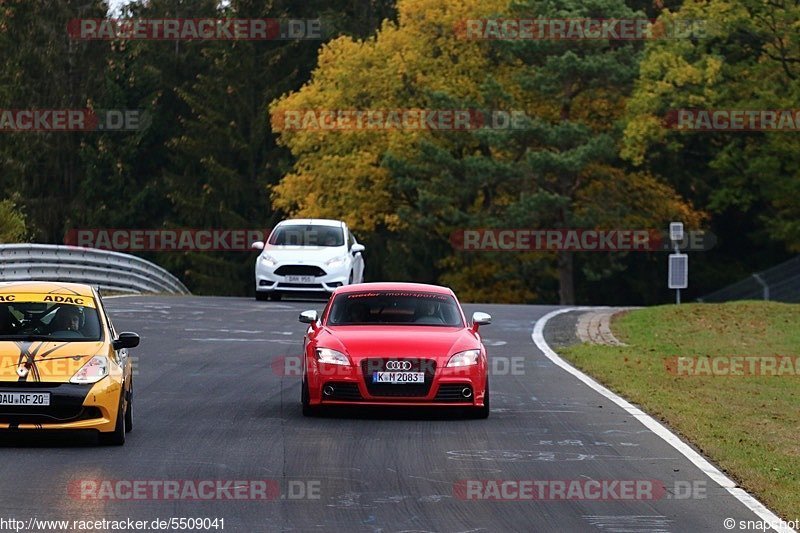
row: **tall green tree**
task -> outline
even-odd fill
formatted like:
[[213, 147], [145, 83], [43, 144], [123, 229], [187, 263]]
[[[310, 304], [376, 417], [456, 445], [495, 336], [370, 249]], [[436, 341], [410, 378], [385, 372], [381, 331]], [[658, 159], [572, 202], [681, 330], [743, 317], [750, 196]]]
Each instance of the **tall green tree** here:
[[[34, 2], [22, 0], [5, 0], [0, 7], [0, 91], [3, 109], [80, 109], [88, 107], [100, 92], [106, 52], [88, 43], [71, 40], [67, 33], [67, 21], [80, 17], [104, 17], [107, 6], [100, 0], [45, 0]], [[5, 132], [0, 137], [0, 190], [6, 196], [17, 194], [28, 218], [33, 236], [44, 242], [59, 242], [63, 235], [64, 222], [72, 211], [85, 208], [78, 194], [84, 174], [84, 167], [79, 156], [81, 145], [90, 133], [64, 132]]]
[[[124, 132], [93, 133], [83, 144], [81, 154], [86, 170], [81, 185], [81, 196], [92, 209], [76, 211], [64, 222], [71, 227], [156, 228], [164, 226], [173, 209], [164, 175], [165, 167], [171, 162], [167, 144], [182, 132], [186, 118], [192, 114], [179, 93], [190, 86], [199, 72], [206, 71], [210, 62], [202, 53], [207, 43], [133, 40], [93, 41], [89, 45], [104, 50], [106, 55], [103, 82], [95, 102], [97, 108], [135, 110], [143, 115], [139, 130]], [[214, 17], [217, 13], [216, 0], [189, 1], [183, 0], [142, 0], [126, 4], [120, 17], [143, 18]]]
[[[630, 91], [637, 68], [639, 50], [635, 41], [594, 41], [561, 39], [512, 42], [500, 47], [522, 65], [514, 81], [522, 88], [532, 90], [554, 104], [545, 114], [535, 117], [527, 135], [510, 137], [505, 135], [491, 139], [497, 147], [510, 145], [521, 167], [518, 172], [522, 180], [518, 187], [522, 194], [509, 209], [515, 224], [523, 226], [549, 224], [556, 228], [593, 227], [611, 222], [611, 218], [601, 210], [582, 210], [578, 202], [580, 193], [597, 181], [612, 182], [623, 175], [605, 166], [617, 158], [613, 126], [622, 100]], [[573, 0], [530, 1], [513, 5], [510, 15], [520, 17], [582, 19], [625, 19], [644, 18], [644, 13], [633, 11], [620, 0], [577, 1]], [[559, 298], [562, 305], [575, 303], [574, 274], [574, 252], [560, 250], [557, 254], [557, 267], [559, 275]]]
[[[81, 41], [68, 38], [66, 22], [77, 17], [100, 18], [106, 16], [106, 2], [7, 0], [0, 5], [0, 97], [3, 108], [81, 108], [138, 110], [146, 117], [138, 131], [69, 133], [4, 133], [0, 138], [0, 193], [19, 198], [35, 241], [59, 243], [69, 228], [265, 227], [281, 216], [272, 209], [267, 188], [289, 169], [291, 154], [276, 145], [268, 123], [267, 105], [271, 100], [304, 84], [315, 61], [317, 49], [327, 39], [342, 34], [366, 37], [394, 10], [392, 0], [305, 2], [253, 0], [135, 0], [126, 4], [116, 18], [199, 18], [250, 17], [323, 19], [324, 40], [256, 42], [111, 40]], [[248, 254], [180, 253], [144, 253], [186, 279], [192, 289], [201, 292], [243, 293], [251, 287], [251, 258]], [[219, 279], [231, 279], [226, 286]]]
[[[341, 33], [370, 34], [376, 17], [388, 13], [391, 3], [375, 1], [361, 3], [312, 0], [301, 4], [292, 1], [234, 0], [218, 14], [224, 18], [262, 18], [321, 20], [322, 39], [220, 42], [208, 43], [200, 50], [208, 66], [196, 74], [189, 85], [177, 89], [181, 104], [190, 111], [181, 121], [180, 133], [169, 141], [170, 161], [166, 167], [165, 180], [172, 208], [166, 220], [168, 226], [267, 229], [283, 216], [272, 208], [268, 191], [291, 167], [290, 151], [277, 145], [269, 123], [268, 104], [283, 94], [298, 89], [308, 78], [323, 40]], [[217, 291], [227, 294], [245, 294], [251, 287], [253, 254], [240, 253], [222, 254], [188, 253], [167, 258], [168, 264], [186, 274], [186, 280], [193, 289], [203, 292]]]

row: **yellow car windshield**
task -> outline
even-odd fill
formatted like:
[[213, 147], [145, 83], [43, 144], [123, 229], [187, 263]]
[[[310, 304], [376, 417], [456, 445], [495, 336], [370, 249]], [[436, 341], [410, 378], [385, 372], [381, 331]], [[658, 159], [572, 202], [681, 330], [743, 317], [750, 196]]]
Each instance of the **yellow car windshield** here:
[[93, 298], [82, 296], [43, 294], [2, 294], [0, 298], [0, 340], [41, 340], [64, 341], [94, 341], [101, 340], [101, 326]]

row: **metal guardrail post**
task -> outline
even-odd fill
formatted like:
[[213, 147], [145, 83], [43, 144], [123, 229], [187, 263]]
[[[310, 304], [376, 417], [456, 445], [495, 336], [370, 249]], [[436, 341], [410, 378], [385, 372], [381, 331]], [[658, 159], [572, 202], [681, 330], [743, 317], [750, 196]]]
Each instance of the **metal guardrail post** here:
[[769, 286], [758, 273], [755, 273], [751, 276], [763, 287], [763, 300], [767, 301], [770, 299]]

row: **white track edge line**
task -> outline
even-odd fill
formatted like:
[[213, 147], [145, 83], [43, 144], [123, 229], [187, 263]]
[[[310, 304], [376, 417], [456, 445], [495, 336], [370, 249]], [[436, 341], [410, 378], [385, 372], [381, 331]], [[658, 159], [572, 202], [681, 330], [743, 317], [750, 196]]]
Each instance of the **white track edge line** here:
[[683, 455], [697, 467], [759, 517], [770, 525], [773, 529], [782, 533], [797, 533], [794, 529], [790, 528], [784, 521], [749, 493], [738, 487], [735, 482], [728, 477], [701, 455], [655, 419], [610, 390], [560, 357], [546, 342], [543, 334], [544, 328], [548, 321], [558, 315], [573, 311], [580, 311], [598, 309], [600, 307], [571, 307], [550, 312], [537, 320], [531, 335], [533, 341], [547, 358], [594, 390], [619, 406]]

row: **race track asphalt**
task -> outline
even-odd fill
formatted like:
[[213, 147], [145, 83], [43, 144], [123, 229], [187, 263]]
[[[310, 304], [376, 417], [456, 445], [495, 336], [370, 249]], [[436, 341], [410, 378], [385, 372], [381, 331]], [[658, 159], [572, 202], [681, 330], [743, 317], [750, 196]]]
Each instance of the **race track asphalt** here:
[[[174, 517], [224, 519], [224, 531], [375, 532], [488, 532], [581, 531], [652, 532], [725, 531], [723, 519], [758, 520], [757, 516], [629, 414], [553, 364], [530, 340], [535, 321], [556, 307], [501, 305], [465, 305], [468, 316], [477, 309], [493, 314], [494, 323], [481, 329], [492, 361], [492, 411], [489, 420], [471, 420], [424, 412], [347, 411], [326, 418], [303, 418], [300, 408], [300, 380], [280, 358], [300, 356], [304, 326], [296, 320], [300, 310], [323, 308], [323, 302], [262, 302], [241, 298], [181, 297], [125, 297], [106, 301], [118, 331], [136, 330], [143, 340], [135, 351], [135, 427], [124, 447], [97, 447], [91, 435], [0, 435], [0, 518], [80, 520], [166, 520]], [[510, 501], [464, 499], [465, 480], [532, 480], [576, 482], [653, 480], [663, 484], [668, 492], [656, 499], [569, 499]], [[263, 479], [282, 493], [268, 499], [238, 500], [93, 499], [75, 488], [96, 480], [233, 482], [232, 487]]]

